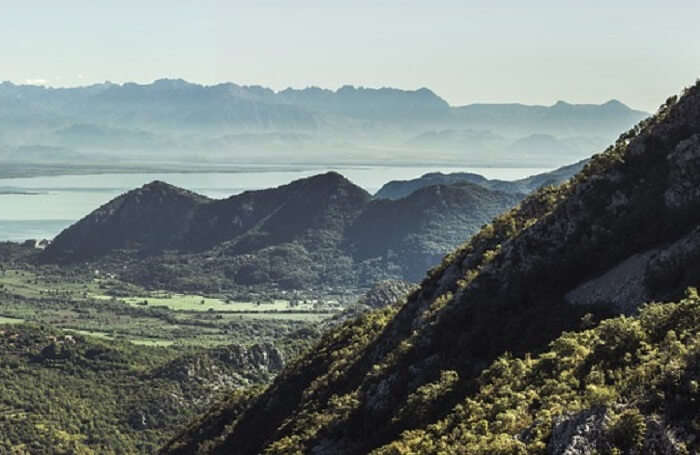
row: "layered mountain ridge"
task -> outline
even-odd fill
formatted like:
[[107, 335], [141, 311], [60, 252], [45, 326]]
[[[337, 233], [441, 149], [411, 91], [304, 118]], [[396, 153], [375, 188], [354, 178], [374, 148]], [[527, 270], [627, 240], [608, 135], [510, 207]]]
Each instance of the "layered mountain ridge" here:
[[552, 171], [531, 176], [513, 181], [509, 181], [497, 179], [488, 179], [479, 174], [462, 172], [445, 174], [439, 172], [427, 173], [418, 178], [410, 180], [398, 180], [387, 182], [373, 196], [380, 199], [399, 199], [405, 197], [421, 188], [437, 184], [448, 185], [463, 182], [469, 182], [491, 190], [517, 194], [524, 196], [544, 186], [551, 185], [556, 185], [567, 180], [572, 177], [582, 169], [589, 160], [585, 159], [576, 163], [561, 167]]
[[43, 253], [44, 261], [70, 263], [86, 261], [120, 262], [124, 256], [132, 263], [122, 274], [154, 286], [185, 286], [179, 280], [194, 270], [196, 275], [210, 275], [212, 287], [277, 283], [286, 288], [295, 288], [322, 283], [369, 285], [383, 277], [420, 280], [426, 267], [434, 265], [448, 251], [498, 213], [516, 204], [520, 197], [486, 189], [469, 183], [425, 188], [400, 201], [374, 201], [368, 193], [339, 174], [333, 172], [299, 180], [273, 189], [247, 192], [221, 200], [211, 200], [161, 182], [154, 182], [116, 198], [61, 233]]
[[[596, 326], [598, 320], [623, 311], [633, 313], [646, 301], [681, 300], [686, 287], [698, 284], [700, 203], [700, 104], [700, 84], [694, 85], [679, 98], [670, 98], [657, 114], [621, 136], [613, 146], [593, 159], [571, 180], [557, 187], [543, 187], [514, 209], [498, 217], [436, 267], [403, 305], [372, 312], [327, 334], [315, 348], [286, 369], [264, 393], [239, 402], [240, 407], [213, 411], [170, 444], [162, 453], [385, 453], [590, 453], [599, 449], [622, 453], [692, 453], [697, 450], [697, 416], [692, 409], [698, 398], [699, 348], [697, 344], [700, 316], [694, 290], [681, 303], [646, 307], [638, 318], [617, 318], [575, 335], [564, 331]], [[621, 308], [610, 293], [586, 293], [586, 287], [607, 276], [619, 277], [621, 266], [627, 279], [626, 304]], [[589, 297], [572, 299], [572, 292]], [[641, 264], [625, 266], [633, 258]]]
[[528, 106], [516, 104], [478, 104], [454, 107], [427, 88], [412, 90], [344, 86], [335, 91], [315, 87], [277, 91], [257, 86], [245, 86], [229, 83], [206, 86], [175, 79], [162, 79], [149, 84], [108, 83], [72, 88], [54, 88], [0, 83], [0, 161], [12, 162], [111, 166], [117, 156], [121, 162], [144, 167], [187, 162], [199, 167], [212, 163], [235, 164], [248, 161], [279, 163], [382, 161], [424, 162], [428, 152], [432, 161], [468, 163], [472, 165], [519, 162], [541, 167], [571, 162], [592, 154], [622, 131], [648, 115], [617, 102], [594, 105], [576, 105], [561, 102], [551, 106]]

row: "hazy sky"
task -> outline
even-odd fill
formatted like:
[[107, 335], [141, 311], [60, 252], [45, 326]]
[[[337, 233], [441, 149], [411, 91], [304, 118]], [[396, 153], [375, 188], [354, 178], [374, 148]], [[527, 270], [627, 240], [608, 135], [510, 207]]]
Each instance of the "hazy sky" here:
[[427, 86], [454, 105], [482, 102], [518, 102], [549, 105], [560, 99], [573, 102], [598, 103], [615, 97], [639, 109], [654, 110], [666, 97], [700, 77], [700, 38], [697, 33], [700, 0], [514, 1], [401, 1], [327, 0], [323, 1], [105, 0], [20, 1], [0, 0], [0, 79], [23, 83], [33, 81], [53, 86], [73, 86], [109, 80], [147, 82], [164, 77], [176, 77], [207, 84], [227, 81], [268, 86], [275, 89], [316, 85], [330, 89], [349, 84], [372, 87], [387, 86], [411, 89]]

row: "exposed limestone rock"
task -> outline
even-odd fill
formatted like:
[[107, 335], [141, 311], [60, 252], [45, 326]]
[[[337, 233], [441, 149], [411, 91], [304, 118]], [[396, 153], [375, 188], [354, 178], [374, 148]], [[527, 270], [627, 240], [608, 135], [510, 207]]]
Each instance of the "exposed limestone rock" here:
[[[595, 408], [583, 411], [569, 417], [560, 417], [555, 420], [548, 449], [549, 455], [592, 455], [600, 453], [610, 453], [613, 446], [610, 436], [610, 416], [607, 408]], [[645, 431], [643, 441], [639, 447], [630, 449], [628, 453], [632, 455], [655, 454], [672, 455], [688, 453], [685, 444], [681, 442], [673, 430], [666, 425], [661, 417], [653, 416], [645, 419]], [[689, 440], [688, 435], [683, 435], [683, 439]]]
[[281, 370], [284, 366], [284, 360], [281, 352], [273, 344], [256, 344], [249, 347], [234, 345], [214, 349], [208, 352], [206, 356], [184, 356], [173, 361], [156, 370], [155, 376], [162, 376], [172, 378], [184, 383], [194, 381], [205, 384], [214, 390], [223, 387], [231, 387], [244, 386], [250, 383], [249, 376], [261, 377], [272, 376]]
[[689, 285], [700, 269], [700, 227], [691, 232], [691, 233], [663, 249], [649, 261], [645, 275], [645, 280], [649, 289], [664, 288], [671, 287], [668, 285]]
[[664, 293], [656, 293], [657, 289], [679, 288], [692, 281], [693, 276], [700, 268], [700, 227], [686, 236], [663, 248], [657, 248], [631, 256], [600, 276], [581, 284], [566, 294], [565, 299], [568, 303], [580, 305], [602, 304], [609, 305], [613, 311], [624, 314], [633, 314], [639, 305], [647, 301], [665, 298]]
[[371, 289], [360, 299], [359, 303], [369, 306], [371, 308], [379, 308], [397, 303], [418, 287], [415, 284], [399, 280], [385, 280], [378, 283]]
[[[643, 446], [637, 453], [641, 455], [644, 454], [660, 454], [677, 455], [688, 453], [687, 449], [685, 449], [685, 445], [676, 436], [675, 432], [665, 426], [661, 418], [655, 417], [647, 419], [646, 426], [647, 429]], [[686, 440], [692, 441], [696, 437], [689, 435], [684, 435]]]
[[603, 408], [597, 408], [584, 411], [569, 417], [561, 417], [555, 420], [548, 449], [549, 455], [592, 455], [597, 453], [606, 445], [602, 442], [605, 441], [604, 429], [607, 416], [607, 410]]
[[619, 313], [630, 314], [642, 303], [649, 300], [649, 292], [645, 284], [645, 273], [650, 260], [657, 254], [657, 250], [651, 250], [644, 253], [637, 254], [625, 260], [599, 277], [582, 284], [566, 294], [565, 298], [568, 303], [588, 305], [595, 304], [604, 304], [609, 306]]
[[670, 168], [669, 179], [669, 187], [664, 195], [666, 204], [669, 208], [673, 208], [677, 209], [694, 202], [700, 201], [700, 135], [696, 134], [678, 144], [674, 152], [668, 156], [668, 160]]
[[614, 213], [618, 212], [622, 208], [630, 201], [626, 194], [622, 193], [621, 191], [617, 191], [613, 194], [610, 205], [608, 206], [608, 210]]
[[410, 293], [416, 290], [418, 286], [410, 282], [399, 280], [385, 280], [379, 282], [363, 296], [359, 300], [356, 304], [350, 306], [341, 312], [323, 321], [321, 327], [325, 330], [343, 323], [367, 311], [384, 307], [398, 304], [407, 298]]

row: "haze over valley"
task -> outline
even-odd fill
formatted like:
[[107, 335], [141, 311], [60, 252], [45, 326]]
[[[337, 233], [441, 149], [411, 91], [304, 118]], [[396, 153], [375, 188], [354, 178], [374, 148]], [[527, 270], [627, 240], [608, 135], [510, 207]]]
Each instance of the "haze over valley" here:
[[600, 151], [621, 132], [648, 115], [614, 100], [598, 105], [576, 105], [561, 101], [551, 106], [530, 106], [519, 104], [476, 104], [454, 107], [427, 88], [411, 91], [388, 88], [371, 89], [346, 86], [334, 91], [314, 87], [300, 90], [290, 89], [276, 92], [260, 86], [241, 86], [231, 83], [205, 86], [176, 79], [162, 79], [149, 84], [100, 84], [72, 89], [17, 85], [7, 82], [0, 85], [0, 161], [8, 163], [65, 164], [103, 168], [147, 166], [152, 169], [206, 169], [220, 164], [346, 163], [436, 164], [481, 167], [555, 167], [579, 160]]
[[405, 1], [138, 1], [40, 0], [3, 4], [0, 23], [0, 455], [366, 455], [696, 455], [700, 450], [700, 42], [695, 35], [700, 5], [690, 1], [565, 4], [561, 2]]

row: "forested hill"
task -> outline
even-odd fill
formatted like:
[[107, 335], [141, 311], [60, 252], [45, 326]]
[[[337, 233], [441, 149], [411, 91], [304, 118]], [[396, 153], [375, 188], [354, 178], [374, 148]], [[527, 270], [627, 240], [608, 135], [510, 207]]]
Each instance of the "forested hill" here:
[[207, 198], [160, 181], [154, 181], [140, 188], [120, 196], [97, 209], [81, 220], [62, 232], [47, 249], [45, 256], [57, 260], [83, 260], [104, 255], [116, 249], [137, 249], [147, 253], [175, 247], [182, 244], [189, 223], [199, 205], [209, 201]]
[[575, 334], [563, 332], [597, 325], [597, 319], [622, 312], [633, 313], [645, 301], [681, 300], [685, 289], [700, 282], [700, 82], [661, 107], [658, 113], [625, 134], [603, 154], [594, 157], [574, 179], [558, 187], [542, 189], [487, 226], [444, 260], [400, 308], [374, 311], [327, 334], [313, 351], [286, 368], [271, 386], [260, 395], [215, 409], [166, 447], [162, 453], [319, 453], [458, 453], [509, 454], [532, 453], [695, 453], [698, 448], [698, 327], [700, 319], [697, 296], [692, 289], [681, 303], [649, 306], [637, 317], [608, 320], [588, 331]]
[[314, 230], [321, 238], [325, 233], [329, 237], [341, 236], [345, 226], [371, 199], [370, 195], [337, 173], [328, 173], [304, 179], [273, 189], [246, 192], [223, 200], [211, 200], [162, 182], [153, 182], [119, 197], [93, 212], [60, 234], [46, 251], [45, 258], [72, 262], [95, 258], [117, 250], [135, 250], [142, 254], [154, 254], [166, 250], [199, 251], [211, 248], [224, 241], [236, 240], [231, 249], [248, 252], [256, 248], [255, 244], [267, 246], [297, 240], [304, 241]]
[[438, 263], [443, 256], [499, 213], [515, 205], [520, 197], [470, 184], [434, 186], [398, 201], [374, 201], [368, 193], [339, 174], [332, 172], [303, 179], [273, 189], [250, 191], [222, 200], [211, 200], [161, 182], [154, 182], [119, 197], [93, 212], [60, 234], [41, 256], [44, 262], [71, 264], [97, 260], [129, 280], [154, 287], [173, 289], [202, 290], [261, 285], [295, 288], [323, 286], [368, 286], [384, 278], [397, 278], [418, 281], [424, 276], [425, 269]]
[[428, 173], [418, 178], [407, 180], [397, 180], [386, 183], [375, 194], [376, 199], [401, 199], [422, 188], [434, 185], [446, 185], [465, 182], [472, 183], [494, 191], [500, 191], [524, 196], [546, 185], [558, 185], [564, 182], [582, 170], [588, 160], [583, 160], [576, 163], [561, 167], [552, 171], [538, 174], [512, 181], [508, 181], [497, 179], [488, 179], [479, 174], [461, 172], [445, 174], [438, 172]]
[[522, 196], [487, 189], [467, 182], [461, 182], [450, 185], [434, 185], [422, 188], [402, 199], [394, 200], [373, 200], [348, 229], [346, 237], [357, 261], [370, 260], [377, 257], [399, 258], [404, 271], [403, 278], [419, 282], [425, 275], [426, 269], [439, 263], [444, 254], [463, 242], [464, 238], [477, 231], [500, 213], [516, 205]]

